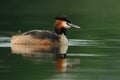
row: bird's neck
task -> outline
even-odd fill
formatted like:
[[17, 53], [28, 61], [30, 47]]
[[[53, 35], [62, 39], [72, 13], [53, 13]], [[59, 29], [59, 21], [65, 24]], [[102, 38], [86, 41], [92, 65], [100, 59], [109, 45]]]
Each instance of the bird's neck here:
[[68, 40], [64, 33], [63, 33], [59, 35], [59, 40], [61, 44], [68, 44]]
[[68, 41], [66, 37], [66, 29], [64, 28], [59, 27], [61, 28], [58, 27], [60, 26], [55, 25], [54, 29], [56, 33], [59, 37], [59, 40], [60, 44], [68, 44]]

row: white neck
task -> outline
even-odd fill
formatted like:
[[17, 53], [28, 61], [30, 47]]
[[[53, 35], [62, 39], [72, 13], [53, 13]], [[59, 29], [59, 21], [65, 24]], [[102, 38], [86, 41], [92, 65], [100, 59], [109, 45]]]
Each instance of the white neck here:
[[60, 43], [63, 44], [68, 44], [68, 41], [65, 35], [63, 34], [59, 35], [60, 37]]

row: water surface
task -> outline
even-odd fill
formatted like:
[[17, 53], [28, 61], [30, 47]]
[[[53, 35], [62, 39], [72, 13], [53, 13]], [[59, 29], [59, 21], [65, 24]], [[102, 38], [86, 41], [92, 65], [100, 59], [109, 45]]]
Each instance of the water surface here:
[[[1, 0], [0, 3], [0, 80], [119, 80], [120, 78], [120, 4], [120, 0], [63, 0], [65, 1], [57, 0], [11, 0]], [[61, 47], [46, 45], [33, 46], [17, 45], [11, 45], [10, 40], [12, 35], [20, 34], [26, 31], [36, 29], [53, 31], [53, 27], [56, 15], [57, 16], [66, 15], [71, 18], [72, 23], [81, 27], [81, 29], [70, 30], [66, 33], [69, 40], [69, 46], [63, 45]], [[61, 55], [57, 55], [58, 53], [62, 53]]]
[[73, 39], [69, 39], [69, 45], [67, 51], [65, 51], [65, 54], [67, 55], [62, 54], [61, 56], [57, 57], [56, 58], [56, 54], [60, 52], [56, 51], [61, 49], [55, 48], [57, 47], [53, 48], [52, 47], [53, 51], [50, 47], [50, 51], [40, 51], [41, 47], [40, 47], [36, 49], [34, 45], [34, 48], [29, 46], [25, 46], [19, 47], [21, 46], [17, 46], [13, 47], [16, 49], [12, 49], [12, 46], [10, 42], [11, 37], [0, 37], [0, 51], [2, 51], [0, 54], [0, 78], [3, 80], [49, 80], [80, 80], [78, 79], [85, 80], [108, 80], [119, 79], [120, 69], [120, 61], [119, 56], [120, 58], [119, 52], [120, 50], [118, 45], [112, 45], [113, 42], [117, 44], [120, 40], [118, 39], [98, 40], [93, 40]]

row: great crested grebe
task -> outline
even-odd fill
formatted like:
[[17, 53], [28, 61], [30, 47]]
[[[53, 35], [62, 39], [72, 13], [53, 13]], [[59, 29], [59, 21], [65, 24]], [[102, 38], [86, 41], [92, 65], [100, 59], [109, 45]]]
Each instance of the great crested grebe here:
[[60, 16], [62, 17], [56, 17], [56, 20], [54, 25], [54, 29], [56, 33], [51, 32], [47, 30], [33, 30], [23, 33], [20, 35], [16, 35], [12, 36], [11, 43], [14, 44], [20, 44], [27, 45], [27, 44], [31, 45], [35, 44], [33, 45], [46, 44], [68, 44], [68, 41], [66, 37], [66, 29], [69, 28], [80, 28], [80, 27], [73, 24], [71, 22], [68, 17], [64, 16]]

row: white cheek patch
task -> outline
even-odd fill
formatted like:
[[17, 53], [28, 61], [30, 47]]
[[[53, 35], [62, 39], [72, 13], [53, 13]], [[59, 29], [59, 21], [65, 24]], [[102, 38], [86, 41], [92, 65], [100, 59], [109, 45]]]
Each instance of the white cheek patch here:
[[62, 21], [62, 26], [65, 28], [69, 28], [71, 27], [67, 24], [68, 23], [64, 21], [63, 23]]

